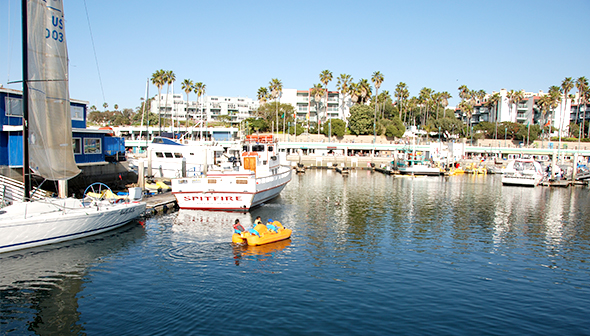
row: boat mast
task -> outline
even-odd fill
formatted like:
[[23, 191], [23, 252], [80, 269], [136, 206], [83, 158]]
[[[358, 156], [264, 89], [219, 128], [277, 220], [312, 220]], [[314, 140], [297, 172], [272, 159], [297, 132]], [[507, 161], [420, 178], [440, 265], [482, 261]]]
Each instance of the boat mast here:
[[30, 178], [29, 155], [29, 150], [28, 137], [29, 133], [28, 129], [29, 105], [28, 99], [29, 95], [28, 84], [28, 45], [27, 41], [28, 37], [27, 16], [27, 0], [21, 0], [22, 8], [22, 50], [23, 86], [23, 130], [22, 134], [23, 138], [23, 178], [24, 186], [23, 201], [29, 201], [30, 195]]

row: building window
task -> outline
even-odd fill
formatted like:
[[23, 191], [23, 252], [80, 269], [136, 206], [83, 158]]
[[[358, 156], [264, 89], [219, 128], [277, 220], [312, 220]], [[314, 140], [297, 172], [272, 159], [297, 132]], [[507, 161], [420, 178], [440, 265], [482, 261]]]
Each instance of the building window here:
[[78, 155], [82, 154], [81, 138], [73, 138], [72, 140], [73, 150], [74, 154]]
[[101, 146], [101, 139], [99, 138], [85, 138], [84, 141], [84, 154], [100, 154], [102, 153]]
[[84, 108], [80, 106], [73, 106], [71, 104], [70, 108], [71, 118], [73, 120], [81, 121], [84, 121]]
[[22, 117], [23, 113], [22, 98], [6, 97], [5, 96], [5, 100], [6, 112], [5, 111], [6, 116], [11, 116]]

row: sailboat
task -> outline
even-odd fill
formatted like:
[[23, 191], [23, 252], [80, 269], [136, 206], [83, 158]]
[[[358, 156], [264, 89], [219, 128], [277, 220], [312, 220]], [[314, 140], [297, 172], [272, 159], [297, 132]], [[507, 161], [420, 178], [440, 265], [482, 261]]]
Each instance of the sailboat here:
[[18, 202], [0, 209], [0, 253], [71, 240], [101, 233], [122, 226], [145, 212], [146, 204], [140, 201], [123, 201], [104, 198], [113, 192], [104, 185], [90, 186], [82, 199], [67, 197], [61, 192], [60, 198], [45, 198], [31, 201], [30, 170], [48, 180], [58, 181], [63, 191], [68, 180], [81, 173], [75, 162], [73, 149], [68, 81], [68, 61], [64, 27], [63, 0], [22, 0], [23, 20], [23, 160], [24, 202]]

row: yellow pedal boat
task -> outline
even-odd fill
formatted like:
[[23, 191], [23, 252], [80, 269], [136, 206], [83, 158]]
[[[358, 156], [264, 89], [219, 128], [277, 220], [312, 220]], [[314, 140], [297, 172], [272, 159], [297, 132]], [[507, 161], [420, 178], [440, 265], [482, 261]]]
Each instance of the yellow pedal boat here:
[[[268, 229], [266, 225], [262, 224], [258, 224], [253, 230], [245, 231], [238, 233], [234, 233], [232, 236], [232, 242], [239, 244], [247, 243], [247, 245], [251, 246], [255, 246], [267, 244], [283, 240], [290, 238], [292, 231], [293, 230], [285, 228], [279, 221], [274, 221], [272, 224], [278, 229], [276, 231]], [[258, 234], [252, 232], [254, 229]]]

